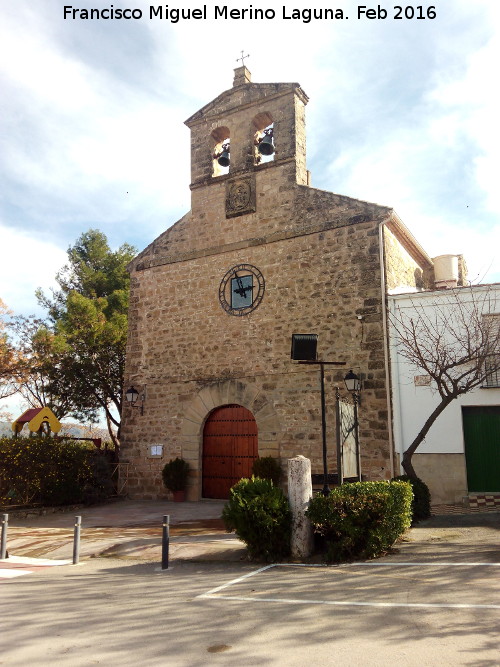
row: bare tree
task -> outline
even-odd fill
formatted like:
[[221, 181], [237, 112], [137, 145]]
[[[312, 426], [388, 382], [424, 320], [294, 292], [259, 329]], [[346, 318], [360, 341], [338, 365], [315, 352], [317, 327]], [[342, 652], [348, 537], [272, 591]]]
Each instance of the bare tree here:
[[440, 399], [413, 441], [403, 454], [402, 466], [408, 476], [417, 478], [411, 458], [438, 417], [452, 401], [478, 387], [486, 385], [496, 386], [500, 369], [500, 303], [493, 290], [471, 286], [455, 289], [440, 295], [430, 304], [412, 303], [412, 309], [397, 308], [390, 318], [395, 333], [399, 354], [430, 377]]
[[18, 379], [23, 365], [21, 356], [19, 352], [13, 344], [6, 332], [9, 317], [12, 313], [0, 298], [0, 399], [6, 398], [18, 392]]

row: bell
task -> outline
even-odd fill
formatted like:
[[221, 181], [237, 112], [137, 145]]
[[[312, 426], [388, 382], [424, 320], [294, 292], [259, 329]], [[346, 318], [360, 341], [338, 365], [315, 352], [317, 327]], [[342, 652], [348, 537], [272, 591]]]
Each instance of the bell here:
[[267, 134], [260, 142], [259, 141], [258, 150], [262, 155], [268, 156], [271, 155], [275, 152], [272, 135]]
[[230, 155], [228, 151], [227, 150], [223, 150], [221, 154], [219, 155], [218, 160], [218, 164], [223, 167], [228, 167], [230, 163]]

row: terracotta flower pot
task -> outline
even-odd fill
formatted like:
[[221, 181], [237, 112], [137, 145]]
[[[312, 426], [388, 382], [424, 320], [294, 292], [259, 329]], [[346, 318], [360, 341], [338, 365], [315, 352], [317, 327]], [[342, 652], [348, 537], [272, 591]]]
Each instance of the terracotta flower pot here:
[[185, 490], [182, 490], [178, 491], [173, 491], [173, 501], [176, 502], [184, 502], [186, 499], [186, 492]]

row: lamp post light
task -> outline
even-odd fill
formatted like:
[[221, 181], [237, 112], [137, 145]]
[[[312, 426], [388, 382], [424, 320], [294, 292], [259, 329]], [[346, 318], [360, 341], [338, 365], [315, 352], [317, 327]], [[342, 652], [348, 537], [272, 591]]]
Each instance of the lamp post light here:
[[347, 390], [353, 395], [354, 417], [354, 431], [356, 454], [357, 475], [360, 482], [361, 480], [361, 463], [360, 459], [359, 436], [358, 405], [360, 405], [361, 378], [354, 373], [351, 368], [344, 378], [344, 382]]
[[144, 413], [144, 393], [142, 394], [141, 399], [141, 405], [135, 405], [135, 404], [139, 398], [139, 393], [132, 385], [125, 394], [125, 397], [130, 407], [134, 407], [140, 409], [140, 414], [143, 415]]
[[323, 473], [324, 482], [322, 492], [324, 496], [328, 496], [330, 492], [328, 484], [327, 453], [326, 428], [326, 403], [325, 399], [324, 366], [331, 365], [342, 366], [347, 362], [335, 362], [321, 361], [317, 359], [317, 346], [318, 334], [292, 334], [292, 340], [291, 360], [297, 360], [300, 364], [315, 365], [319, 365], [320, 369], [321, 405], [322, 433]]
[[355, 374], [351, 368], [344, 378], [344, 381], [346, 388], [350, 393], [359, 394], [361, 387], [361, 381], [358, 375]]

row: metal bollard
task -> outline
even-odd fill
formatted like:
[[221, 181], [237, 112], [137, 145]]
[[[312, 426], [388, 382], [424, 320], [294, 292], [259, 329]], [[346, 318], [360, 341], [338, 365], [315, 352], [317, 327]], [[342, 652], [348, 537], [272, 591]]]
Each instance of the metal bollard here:
[[73, 554], [73, 565], [78, 564], [79, 560], [80, 548], [80, 543], [81, 521], [81, 516], [76, 516], [75, 519], [74, 535]]
[[1, 543], [0, 555], [0, 559], [4, 559], [8, 558], [7, 549], [7, 538], [8, 522], [9, 514], [3, 514], [2, 517]]
[[161, 569], [163, 570], [168, 569], [169, 565], [169, 515], [163, 515], [163, 523], [162, 546], [162, 562]]

